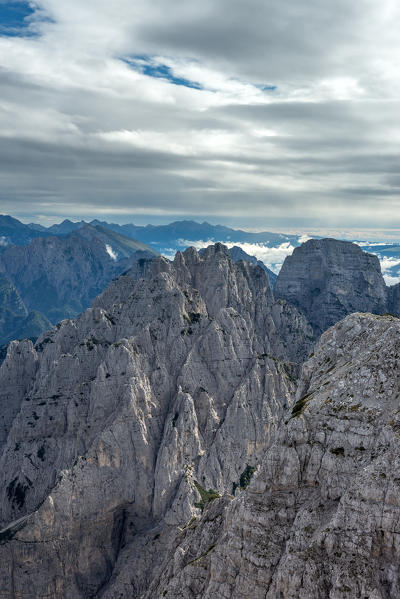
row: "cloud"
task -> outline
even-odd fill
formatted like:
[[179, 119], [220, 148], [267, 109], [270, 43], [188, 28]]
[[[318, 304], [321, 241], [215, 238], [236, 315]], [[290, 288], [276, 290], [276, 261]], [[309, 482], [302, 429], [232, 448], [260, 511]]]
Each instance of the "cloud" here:
[[[188, 0], [184, 3], [105, 0], [70, 1], [40, 0], [18, 3], [23, 16], [12, 23], [13, 35], [0, 30], [0, 147], [0, 210], [33, 219], [36, 215], [90, 217], [97, 214], [127, 221], [146, 215], [166, 218], [193, 217], [224, 220], [267, 229], [274, 226], [303, 227], [395, 227], [399, 204], [398, 153], [400, 130], [397, 119], [400, 78], [394, 58], [400, 51], [398, 28], [400, 6], [393, 0], [361, 0], [357, 3], [308, 0], [300, 6], [297, 0], [241, 3]], [[3, 1], [0, 6], [10, 12], [13, 3]]]
[[[291, 255], [295, 247], [288, 242], [283, 243], [275, 247], [269, 247], [261, 243], [258, 244], [237, 242], [229, 242], [223, 241], [224, 245], [230, 248], [238, 246], [249, 255], [254, 256], [265, 264], [269, 268], [278, 274], [286, 256]], [[194, 241], [182, 239], [178, 241], [179, 245], [186, 248], [190, 246], [194, 247], [198, 250], [206, 247], [215, 243], [213, 240], [204, 240]]]
[[388, 274], [383, 274], [383, 275], [385, 282], [388, 286], [392, 286], [395, 285], [400, 282], [400, 276], [392, 276]]
[[[377, 254], [380, 261], [381, 268], [382, 274], [387, 285], [394, 285], [400, 282], [400, 259], [392, 257], [388, 257], [380, 255], [379, 252], [372, 252]], [[374, 244], [370, 244], [370, 246], [374, 247]]]
[[[269, 268], [278, 274], [286, 257], [293, 254], [294, 246], [288, 242], [279, 245], [274, 247], [269, 247], [261, 243], [257, 244], [236, 242], [227, 242], [222, 242], [229, 248], [235, 246], [239, 246], [248, 254], [255, 257], [260, 260]], [[381, 255], [377, 252], [373, 252], [379, 257], [382, 274], [387, 285], [393, 285], [400, 282], [400, 259], [392, 257], [386, 257]], [[180, 239], [177, 244], [184, 248], [191, 246], [198, 250], [216, 243], [212, 240], [203, 240], [195, 241]], [[386, 243], [364, 242], [362, 244], [363, 249], [372, 248], [384, 245], [391, 245]], [[299, 243], [304, 243], [311, 238], [306, 233], [299, 237]], [[172, 248], [165, 256], [172, 259], [175, 253]]]
[[308, 235], [308, 234], [305, 233], [299, 237], [298, 241], [300, 244], [304, 243], [309, 240], [313, 238]]
[[371, 248], [385, 246], [392, 246], [393, 244], [393, 242], [376, 242], [362, 241], [357, 243], [364, 248]]

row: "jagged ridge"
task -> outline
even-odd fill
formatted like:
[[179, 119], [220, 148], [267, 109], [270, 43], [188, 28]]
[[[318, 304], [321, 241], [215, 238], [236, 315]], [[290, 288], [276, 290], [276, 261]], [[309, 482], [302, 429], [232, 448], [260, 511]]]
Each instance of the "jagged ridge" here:
[[113, 283], [77, 321], [65, 321], [39, 339], [34, 348], [30, 342], [12, 343], [0, 371], [0, 401], [3, 409], [2, 450], [0, 461], [2, 532], [0, 594], [23, 592], [31, 597], [114, 597], [128, 588], [137, 597], [145, 591], [153, 574], [152, 565], [167, 551], [171, 532], [208, 507], [199, 488], [212, 491], [206, 497], [230, 492], [248, 466], [255, 467], [293, 396], [297, 367], [294, 362], [308, 353], [313, 337], [305, 318], [284, 301], [275, 302], [264, 270], [245, 262], [233, 263], [226, 248], [219, 244], [209, 247], [201, 257], [192, 248], [177, 256], [172, 264], [162, 258], [138, 263], [133, 270]]

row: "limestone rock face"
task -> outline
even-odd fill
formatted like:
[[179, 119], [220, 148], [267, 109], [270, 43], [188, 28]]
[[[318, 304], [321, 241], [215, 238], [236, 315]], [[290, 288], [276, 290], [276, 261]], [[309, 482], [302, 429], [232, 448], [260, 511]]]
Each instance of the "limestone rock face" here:
[[[231, 492], [256, 467], [277, 429], [287, 406], [293, 402], [296, 374], [312, 343], [312, 331], [303, 315], [285, 302], [274, 300], [265, 271], [245, 262], [233, 263], [224, 245], [210, 246], [201, 258], [193, 248], [177, 254], [173, 264], [162, 258], [140, 261], [126, 275], [119, 278], [77, 320], [66, 320], [40, 337], [34, 346], [29, 342], [12, 343], [0, 371], [1, 432], [0, 475], [0, 596], [57, 599], [142, 597], [158, 569], [170, 552], [177, 528], [207, 512], [211, 498]], [[215, 501], [215, 519], [209, 526], [216, 541], [223, 522], [220, 506], [231, 500]]]
[[395, 285], [387, 287], [388, 305], [388, 311], [396, 316], [400, 316], [400, 282]]
[[234, 262], [237, 262], [241, 260], [247, 261], [258, 265], [262, 268], [267, 272], [271, 287], [273, 287], [278, 276], [270, 269], [260, 260], [259, 260], [254, 256], [247, 254], [241, 247], [237, 246], [233, 246], [229, 251], [230, 255]]
[[400, 596], [399, 544], [400, 486], [400, 420], [399, 416], [400, 384], [399, 320], [395, 317], [354, 314], [324, 333], [314, 355], [304, 366], [295, 404], [288, 412], [248, 489], [227, 503], [220, 500], [199, 521], [184, 529], [171, 546], [171, 554], [160, 569], [145, 597], [179, 598], [272, 599], [281, 598], [328, 599], [394, 599]]
[[312, 239], [295, 249], [285, 260], [274, 287], [275, 296], [286, 300], [297, 307], [309, 320], [318, 336], [329, 327], [351, 313], [359, 311], [381, 314], [387, 312], [387, 292], [385, 283], [381, 273], [378, 257], [362, 251], [357, 245], [350, 242], [327, 239], [316, 240]]

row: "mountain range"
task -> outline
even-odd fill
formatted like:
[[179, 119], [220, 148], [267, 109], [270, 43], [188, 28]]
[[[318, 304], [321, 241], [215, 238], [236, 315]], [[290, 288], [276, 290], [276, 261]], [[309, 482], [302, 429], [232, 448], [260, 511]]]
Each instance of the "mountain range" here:
[[[48, 228], [33, 223], [26, 225], [9, 216], [0, 216], [0, 272], [2, 276], [2, 294], [0, 298], [0, 346], [15, 338], [37, 338], [39, 334], [62, 319], [76, 316], [90, 305], [91, 301], [100, 293], [113, 278], [131, 267], [139, 259], [159, 255], [155, 247], [162, 247], [164, 242], [168, 245], [178, 245], [182, 242], [176, 236], [186, 234], [196, 239], [200, 236], [239, 234], [246, 239], [246, 232], [236, 232], [225, 227], [213, 227], [205, 223], [199, 225], [188, 221], [161, 227], [142, 227], [111, 225], [94, 221], [90, 224], [82, 221], [75, 223], [68, 220]], [[235, 260], [248, 260], [256, 263], [257, 259], [247, 254], [240, 247], [234, 247], [230, 250]], [[144, 238], [154, 238], [152, 246], [131, 237], [134, 232], [141, 232]], [[268, 272], [271, 282], [275, 281], [276, 275], [259, 260], [261, 266]], [[20, 309], [16, 311], [13, 305], [13, 294], [18, 294]]]
[[[299, 245], [300, 237], [278, 235], [274, 233], [250, 233], [225, 227], [190, 221], [182, 221], [160, 226], [115, 225], [94, 220], [91, 224], [66, 220], [48, 228], [34, 224], [25, 225], [9, 216], [2, 216], [0, 220], [0, 237], [3, 241], [0, 250], [0, 271], [6, 284], [18, 294], [24, 306], [22, 312], [16, 313], [11, 304], [8, 308], [6, 297], [12, 302], [10, 293], [3, 294], [0, 324], [0, 346], [15, 338], [36, 338], [41, 332], [62, 319], [76, 316], [90, 305], [92, 301], [114, 277], [131, 267], [137, 259], [158, 255], [156, 248], [167, 250], [168, 255], [175, 249], [191, 242], [197, 245], [210, 244], [206, 239], [222, 238], [229, 241], [230, 252], [234, 261], [244, 260], [261, 266], [268, 274], [273, 288], [278, 276], [260, 260], [250, 255], [234, 243], [246, 244], [251, 248], [262, 243], [263, 247], [286, 244], [295, 251], [292, 257], [287, 256], [279, 277], [278, 294], [300, 308], [303, 300], [305, 314], [313, 322], [313, 300], [309, 293], [315, 294], [319, 292], [317, 287], [306, 292], [306, 297], [301, 300], [298, 293], [290, 291], [299, 279], [308, 279], [312, 288], [316, 275], [314, 259], [300, 248], [312, 248], [312, 244]], [[378, 302], [380, 307], [385, 306], [387, 311], [393, 311], [400, 292], [397, 286], [386, 287], [381, 275], [377, 259], [370, 256], [369, 261], [374, 264], [376, 282], [382, 296]], [[304, 266], [303, 273], [293, 271], [290, 265], [297, 255]], [[348, 265], [341, 265], [339, 261], [336, 265], [330, 264], [336, 271], [339, 286], [340, 272], [348, 272]], [[354, 306], [348, 305], [345, 310], [338, 307], [338, 313], [344, 315], [353, 311]], [[354, 271], [350, 278], [360, 276], [357, 271], [359, 259], [354, 257]], [[325, 328], [329, 318], [316, 331], [319, 335]], [[386, 246], [378, 246], [379, 251], [389, 252]], [[354, 244], [344, 241], [349, 247], [356, 248]], [[129, 235], [137, 235], [141, 240], [133, 239]], [[29, 235], [32, 231], [35, 237], [29, 240]], [[342, 256], [349, 256], [353, 254], [345, 252]], [[333, 288], [333, 295], [338, 295]]]
[[[256, 255], [277, 274], [282, 264], [284, 256], [300, 245], [307, 237], [298, 235], [284, 234], [273, 232], [250, 232], [219, 225], [212, 225], [206, 222], [200, 223], [188, 220], [178, 221], [165, 225], [152, 225], [140, 226], [132, 224], [121, 225], [96, 219], [88, 223], [82, 220], [75, 222], [67, 219], [60, 223], [47, 227], [34, 223], [26, 225], [14, 218], [0, 215], [0, 248], [10, 243], [24, 245], [39, 236], [44, 237], [51, 235], [67, 235], [84, 227], [89, 224], [95, 227], [99, 226], [127, 237], [149, 245], [158, 252], [172, 258], [176, 251], [181, 250], [193, 245], [198, 248], [217, 242], [227, 243], [229, 247], [241, 245], [248, 255]], [[378, 255], [387, 281], [390, 286], [400, 281], [400, 242], [373, 242], [354, 239], [354, 242], [364, 250]], [[265, 251], [272, 248], [272, 252]], [[314, 235], [315, 239], [321, 238]]]
[[[11, 244], [3, 246], [0, 252], [0, 344], [4, 344], [14, 338], [32, 337], [37, 338], [42, 331], [64, 318], [74, 317], [88, 307], [93, 299], [100, 293], [113, 278], [132, 266], [138, 260], [158, 254], [154, 249], [140, 242], [134, 241], [110, 230], [97, 226], [86, 225], [73, 232], [62, 236], [49, 235], [32, 239], [28, 244], [20, 245]], [[19, 236], [21, 227], [15, 226]]]
[[307, 241], [287, 259], [272, 290], [265, 268], [245, 260], [234, 261], [228, 249], [219, 242], [198, 253], [193, 247], [177, 253], [173, 261], [149, 255], [115, 278], [77, 319], [65, 319], [36, 340], [12, 341], [0, 370], [0, 596], [57, 599], [195, 599], [279, 597], [358, 599], [399, 597], [400, 583], [397, 550], [400, 471], [398, 317], [387, 313], [389, 300], [394, 313], [399, 314], [397, 299], [385, 286], [377, 259], [349, 242], [328, 239]]
[[255, 233], [234, 229], [220, 225], [212, 225], [206, 222], [200, 223], [188, 220], [178, 221], [165, 225], [153, 225], [139, 226], [132, 224], [121, 225], [95, 219], [88, 223], [82, 220], [75, 223], [66, 218], [63, 222], [46, 227], [33, 223], [25, 225], [13, 217], [0, 215], [0, 245], [14, 244], [19, 245], [25, 245], [35, 238], [53, 235], [60, 236], [71, 234], [89, 225], [109, 230], [132, 239], [138, 240], [153, 247], [158, 253], [170, 253], [188, 246], [192, 242], [204, 242], [259, 243], [271, 247], [284, 243], [299, 245], [299, 236], [268, 232]]

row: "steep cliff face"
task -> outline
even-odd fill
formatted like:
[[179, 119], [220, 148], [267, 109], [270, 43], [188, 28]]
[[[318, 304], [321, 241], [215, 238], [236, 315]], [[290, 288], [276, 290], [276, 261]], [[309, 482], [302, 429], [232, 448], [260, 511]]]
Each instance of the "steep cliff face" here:
[[[32, 337], [37, 338], [44, 329], [51, 327], [51, 323], [40, 313], [34, 311], [29, 313], [17, 289], [9, 279], [4, 275], [0, 273], [0, 346], [7, 343], [13, 339], [19, 338], [20, 339]], [[0, 364], [4, 358], [0, 357]]]
[[[0, 273], [7, 277], [17, 289], [28, 311], [37, 310], [53, 322], [69, 317], [75, 316], [90, 305], [91, 301], [100, 293], [113, 278], [132, 266], [136, 260], [156, 254], [150, 247], [147, 251], [141, 251], [148, 246], [135, 242], [120, 235], [87, 225], [66, 237], [50, 237], [34, 239], [28, 246], [9, 246], [0, 255]], [[10, 327], [7, 332], [13, 332]]]
[[0, 273], [0, 342], [8, 331], [17, 327], [27, 316], [28, 312], [17, 290], [10, 280], [4, 275]]
[[265, 454], [249, 488], [233, 500], [218, 500], [202, 518], [179, 532], [164, 563], [145, 597], [187, 598], [268, 599], [300, 597], [310, 599], [346, 599], [353, 598], [394, 599], [400, 596], [398, 525], [400, 510], [400, 422], [399, 415], [400, 361], [399, 345], [400, 321], [395, 317], [354, 314], [327, 331], [322, 337], [313, 357], [305, 364], [295, 403]]
[[395, 285], [387, 287], [388, 305], [388, 311], [395, 315], [400, 316], [400, 282]]
[[235, 263], [242, 260], [250, 262], [253, 264], [258, 265], [262, 268], [267, 272], [271, 287], [273, 288], [277, 278], [277, 276], [272, 270], [265, 266], [265, 264], [260, 260], [259, 260], [254, 256], [247, 254], [241, 247], [237, 246], [232, 246], [229, 251], [232, 259]]
[[378, 258], [361, 250], [356, 244], [332, 239], [310, 240], [294, 250], [293, 254], [287, 257], [278, 276], [274, 289], [276, 297], [285, 299], [300, 309], [307, 317], [318, 335], [350, 313], [359, 311], [380, 314], [387, 312], [387, 290], [381, 272]]
[[177, 255], [173, 264], [161, 258], [136, 264], [133, 271], [119, 278], [76, 321], [65, 320], [35, 343], [12, 344], [0, 371], [0, 400], [3, 410], [0, 497], [2, 529], [0, 533], [0, 597], [90, 598], [140, 597], [148, 588], [155, 568], [166, 554], [176, 527], [199, 515], [217, 494], [229, 493], [251, 475], [293, 398], [296, 363], [308, 354], [313, 334], [303, 315], [283, 301], [275, 302], [264, 270], [245, 262], [233, 263], [226, 248], [219, 244], [209, 247], [201, 257], [192, 249]]

